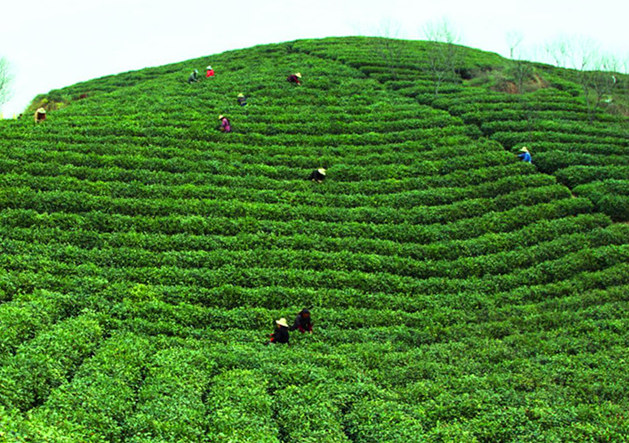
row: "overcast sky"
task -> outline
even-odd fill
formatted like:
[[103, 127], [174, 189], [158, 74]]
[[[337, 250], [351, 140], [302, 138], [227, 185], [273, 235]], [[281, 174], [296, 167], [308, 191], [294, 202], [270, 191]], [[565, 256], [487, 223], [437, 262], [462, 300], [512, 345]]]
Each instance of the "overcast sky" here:
[[8, 59], [13, 72], [13, 99], [1, 107], [5, 117], [21, 112], [35, 95], [82, 81], [110, 74], [171, 63], [265, 43], [274, 43], [303, 38], [357, 35], [386, 35], [399, 38], [422, 39], [425, 23], [446, 18], [462, 37], [461, 44], [509, 56], [506, 34], [516, 32], [523, 36], [521, 47], [529, 59], [542, 59], [542, 52], [534, 50], [561, 36], [583, 36], [596, 40], [604, 48], [624, 60], [629, 58], [629, 0], [473, 0], [222, 0], [7, 0], [0, 6], [0, 55]]

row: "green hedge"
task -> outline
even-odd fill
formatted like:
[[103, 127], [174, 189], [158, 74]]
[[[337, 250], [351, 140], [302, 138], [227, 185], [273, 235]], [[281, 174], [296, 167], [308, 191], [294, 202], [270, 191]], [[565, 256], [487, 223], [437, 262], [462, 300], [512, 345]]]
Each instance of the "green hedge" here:
[[235, 369], [223, 373], [213, 378], [207, 401], [207, 435], [211, 441], [243, 441], [276, 442], [280, 441], [280, 432], [274, 418], [273, 401], [266, 389], [266, 381], [263, 375], [252, 371]]
[[0, 382], [4, 387], [0, 393], [0, 403], [8, 407], [16, 408], [25, 411], [45, 402], [52, 391], [67, 381], [73, 375], [83, 362], [98, 347], [103, 331], [93, 314], [86, 314], [78, 317], [68, 319], [57, 324], [48, 331], [40, 333], [32, 340], [25, 342], [16, 349], [16, 354], [4, 359], [0, 368]]

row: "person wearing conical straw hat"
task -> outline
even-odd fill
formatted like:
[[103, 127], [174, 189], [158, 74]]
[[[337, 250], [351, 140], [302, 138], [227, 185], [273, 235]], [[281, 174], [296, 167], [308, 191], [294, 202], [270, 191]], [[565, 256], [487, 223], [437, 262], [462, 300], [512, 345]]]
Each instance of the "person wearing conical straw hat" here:
[[316, 182], [321, 183], [325, 180], [326, 176], [326, 169], [322, 168], [318, 168], [311, 173], [309, 177], [309, 180], [316, 181]]
[[281, 318], [275, 321], [276, 327], [275, 331], [271, 334], [271, 338], [269, 344], [281, 343], [285, 344], [289, 344], [289, 333], [288, 326], [287, 322], [285, 318]]
[[292, 74], [287, 77], [287, 81], [291, 83], [294, 83], [298, 85], [301, 85], [301, 80], [302, 76], [301, 73], [297, 72], [297, 73]]
[[240, 106], [244, 106], [247, 105], [247, 100], [244, 94], [243, 93], [239, 93], [237, 97], [237, 100]]
[[229, 120], [223, 115], [219, 115], [218, 120], [219, 118], [220, 123], [218, 128], [221, 132], [225, 132], [227, 133], [231, 132], [231, 126]]
[[520, 150], [521, 154], [518, 154], [518, 156], [521, 160], [525, 162], [532, 163], [532, 158], [529, 151], [527, 147], [522, 147]]
[[188, 83], [198, 82], [198, 70], [196, 69], [189, 75], [188, 79]]
[[215, 72], [211, 65], [208, 65], [206, 69], [206, 78], [214, 77]]
[[35, 122], [38, 123], [44, 121], [46, 118], [46, 111], [42, 106], [35, 111], [34, 118]]

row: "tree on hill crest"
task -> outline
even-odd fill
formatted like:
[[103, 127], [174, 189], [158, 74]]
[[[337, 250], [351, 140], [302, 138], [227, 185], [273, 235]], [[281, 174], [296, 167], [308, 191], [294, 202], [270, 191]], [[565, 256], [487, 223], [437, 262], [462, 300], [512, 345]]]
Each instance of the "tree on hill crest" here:
[[0, 57], [0, 105], [4, 104], [9, 99], [10, 95], [10, 91], [9, 87], [12, 79], [10, 73], [8, 60], [4, 57]]

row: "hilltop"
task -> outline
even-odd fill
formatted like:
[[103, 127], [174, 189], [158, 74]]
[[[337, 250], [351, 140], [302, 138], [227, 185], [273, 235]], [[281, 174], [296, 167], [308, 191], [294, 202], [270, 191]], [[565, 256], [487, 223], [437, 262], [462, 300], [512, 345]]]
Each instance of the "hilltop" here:
[[[0, 159], [0, 441], [272, 441], [303, 442], [622, 440], [628, 433], [625, 361], [629, 327], [629, 127], [625, 111], [627, 78], [617, 74], [615, 88], [594, 106], [579, 84], [579, 73], [539, 64], [522, 65], [489, 52], [424, 42], [357, 37], [305, 40], [255, 47], [92, 80], [36, 97], [32, 107], [47, 106], [49, 118], [37, 125], [29, 119], [1, 122]], [[291, 346], [264, 346], [276, 318], [290, 321], [305, 306], [313, 312], [314, 334], [291, 333]], [[216, 77], [188, 85], [188, 73], [212, 64]], [[305, 180], [318, 167], [327, 168], [327, 179], [321, 184]], [[524, 144], [532, 150], [533, 164], [521, 163], [515, 155]], [[219, 113], [230, 117], [233, 133], [217, 131]], [[284, 79], [294, 71], [303, 74], [303, 86], [291, 85]], [[245, 93], [249, 104], [238, 107], [236, 94]]]

